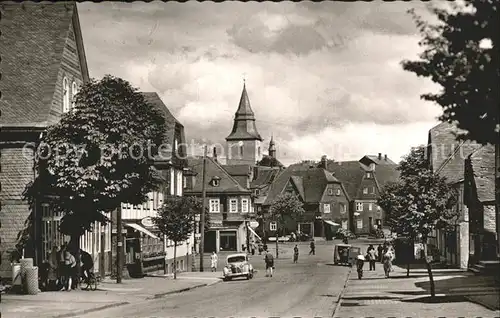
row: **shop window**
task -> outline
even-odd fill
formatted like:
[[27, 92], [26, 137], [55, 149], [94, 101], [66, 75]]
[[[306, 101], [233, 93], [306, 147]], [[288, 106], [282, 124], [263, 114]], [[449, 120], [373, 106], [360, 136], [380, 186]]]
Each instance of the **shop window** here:
[[362, 229], [363, 227], [363, 223], [362, 219], [358, 219], [356, 223], [357, 225], [357, 229]]
[[226, 251], [236, 251], [237, 249], [237, 245], [236, 232], [234, 231], [221, 231], [220, 234], [220, 246], [221, 250]]
[[270, 231], [276, 231], [277, 229], [277, 222], [273, 221], [271, 222], [270, 223]]

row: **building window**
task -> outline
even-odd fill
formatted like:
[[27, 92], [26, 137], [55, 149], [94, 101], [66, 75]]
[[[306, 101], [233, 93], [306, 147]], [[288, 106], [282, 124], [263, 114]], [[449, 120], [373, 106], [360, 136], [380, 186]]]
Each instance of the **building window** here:
[[338, 204], [340, 205], [340, 213], [346, 213], [346, 205], [343, 203]]
[[256, 196], [260, 195], [260, 190], [259, 189], [255, 189], [255, 195], [258, 195]]
[[76, 82], [73, 82], [72, 84], [72, 88], [71, 92], [72, 96], [72, 107], [70, 108], [74, 108], [75, 107], [75, 103], [76, 95], [78, 92], [78, 88]]
[[357, 229], [362, 229], [363, 227], [363, 223], [362, 219], [357, 219]]
[[368, 188], [363, 188], [363, 194], [368, 194]]
[[258, 150], [258, 155], [260, 158], [261, 154], [261, 149], [259, 145]]
[[176, 138], [174, 141], [174, 150], [176, 155], [177, 155], [178, 147], [178, 141]]
[[330, 204], [325, 204], [323, 205], [324, 211], [324, 213], [330, 213]]
[[237, 208], [237, 199], [230, 199], [229, 210], [230, 213], [236, 213], [238, 209]]
[[211, 181], [212, 186], [217, 187], [220, 185], [220, 178], [216, 176], [217, 177], [214, 177]]
[[70, 110], [70, 101], [69, 82], [67, 78], [65, 78], [67, 77], [63, 78], [63, 108], [62, 110], [64, 114]]
[[242, 213], [248, 213], [249, 211], [249, 204], [248, 199], [242, 199], [241, 203], [242, 205]]
[[341, 195], [341, 190], [339, 189], [336, 190], [336, 195], [339, 196]]
[[369, 211], [372, 211], [373, 204], [371, 203], [369, 203], [368, 208]]
[[375, 187], [371, 187], [371, 194], [375, 194]]
[[220, 204], [219, 199], [210, 199], [209, 202], [209, 209], [210, 213], [219, 213], [220, 211]]
[[276, 221], [272, 221], [271, 223], [270, 221], [270, 231], [276, 231], [277, 229], [277, 223]]
[[243, 145], [241, 145], [239, 149], [240, 151], [240, 156], [243, 156]]
[[356, 211], [363, 211], [363, 204], [362, 202], [358, 202], [357, 204], [356, 202]]
[[371, 172], [367, 172], [366, 174], [366, 178], [369, 179], [373, 178], [372, 177], [372, 173]]
[[328, 191], [328, 195], [333, 195], [334, 190], [331, 188], [329, 188]]
[[185, 176], [183, 176], [183, 188], [186, 188], [187, 186], [187, 177]]

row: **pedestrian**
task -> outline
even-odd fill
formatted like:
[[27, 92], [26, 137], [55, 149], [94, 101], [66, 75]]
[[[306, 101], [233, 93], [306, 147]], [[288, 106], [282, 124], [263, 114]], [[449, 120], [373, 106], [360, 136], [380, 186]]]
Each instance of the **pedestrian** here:
[[215, 251], [213, 251], [213, 254], [211, 256], [211, 271], [214, 272], [217, 270], [218, 257]]
[[383, 261], [382, 262], [383, 257], [383, 248], [381, 244], [379, 244], [377, 248], [378, 256], [378, 260], [381, 264]]
[[256, 245], [255, 241], [252, 241], [251, 246], [251, 254], [254, 255], [255, 255]]
[[376, 252], [374, 247], [372, 246], [374, 245], [370, 245], [367, 252], [367, 259], [369, 262], [369, 269], [370, 271], [375, 270], [375, 265], [377, 258]]
[[48, 280], [48, 289], [50, 290], [54, 290], [57, 288], [57, 284], [59, 269], [59, 261], [58, 257], [59, 251], [57, 246], [53, 246], [51, 253], [49, 254], [48, 265], [49, 263]]
[[262, 242], [259, 242], [258, 245], [258, 249], [259, 255], [262, 255], [262, 251], [264, 250], [263, 247]]
[[310, 250], [309, 255], [315, 255], [315, 244], [313, 239], [310, 244]]
[[390, 273], [392, 270], [392, 261], [394, 257], [392, 250], [388, 249], [388, 250], [384, 255], [383, 257], [384, 265], [383, 264], [385, 276], [387, 278], [389, 278]]
[[72, 281], [75, 276], [76, 264], [76, 260], [74, 256], [67, 250], [65, 251], [64, 262], [64, 277], [65, 287], [66, 291], [71, 291], [72, 287]]
[[299, 250], [297, 244], [296, 244], [294, 248], [294, 253], [293, 262], [296, 263], [297, 263], [299, 254]]
[[272, 277], [273, 273], [274, 265], [274, 258], [272, 254], [266, 250], [265, 260], [266, 268], [266, 277]]
[[66, 271], [65, 262], [65, 255], [67, 248], [67, 243], [63, 243], [60, 248], [59, 250], [58, 257], [58, 261], [59, 265], [58, 268], [58, 289], [61, 290], [65, 288], [66, 284], [65, 277], [66, 279], [66, 274], [65, 269]]

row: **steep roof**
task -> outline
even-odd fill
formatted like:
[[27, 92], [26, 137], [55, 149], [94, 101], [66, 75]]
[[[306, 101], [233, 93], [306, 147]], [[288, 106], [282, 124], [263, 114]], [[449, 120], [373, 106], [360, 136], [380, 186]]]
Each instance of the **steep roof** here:
[[305, 197], [303, 180], [301, 176], [291, 176], [289, 180], [293, 183], [298, 192], [301, 199], [305, 201]]
[[257, 166], [256, 169], [257, 176], [256, 177], [252, 182], [251, 180], [251, 188], [255, 188], [264, 186], [270, 184], [279, 173], [280, 171], [281, 170], [274, 168]]
[[263, 140], [257, 130], [255, 122], [255, 117], [252, 109], [251, 108], [250, 103], [246, 89], [246, 85], [244, 84], [238, 108], [235, 114], [234, 122], [232, 131], [228, 137], [226, 137], [226, 140]]
[[75, 28], [75, 38], [79, 54], [83, 80], [88, 82], [89, 76], [83, 46], [76, 4], [75, 2], [46, 2], [42, 4], [29, 2], [17, 3], [0, 3], [1, 18], [0, 23], [1, 34], [0, 39], [1, 73], [0, 88], [2, 95], [0, 102], [1, 115], [0, 120], [0, 125], [4, 126], [25, 127], [44, 127], [49, 125], [49, 115], [56, 86], [58, 72], [61, 65], [63, 52], [72, 24]]
[[366, 155], [358, 161], [364, 163], [365, 160], [370, 161], [378, 165], [393, 165], [397, 164], [394, 162], [389, 158], [387, 157], [386, 159], [385, 155], [379, 154], [381, 155], [380, 160], [378, 155]]
[[379, 187], [382, 188], [389, 183], [397, 181], [399, 179], [400, 173], [397, 169], [398, 165], [381, 165], [376, 167], [375, 171], [373, 171], [374, 175]]
[[270, 204], [281, 194], [289, 180], [293, 180], [294, 184], [302, 184], [304, 201], [307, 203], [320, 203], [324, 190], [328, 183], [334, 182], [335, 183], [340, 183], [340, 181], [332, 176], [322, 168], [311, 168], [298, 163], [297, 165], [293, 165], [282, 171], [276, 178], [272, 184], [265, 202], [266, 205]]
[[169, 144], [173, 144], [174, 139], [175, 135], [175, 131], [176, 125], [182, 125], [172, 114], [156, 92], [142, 92], [141, 94], [143, 95], [146, 101], [150, 104], [164, 117], [166, 129], [164, 142]]
[[251, 165], [239, 164], [241, 165], [222, 165], [223, 167], [230, 175], [235, 176], [246, 176], [250, 174], [251, 172]]
[[[232, 177], [220, 164], [208, 156], [206, 159], [206, 190], [207, 194], [214, 193], [222, 193], [226, 192], [231, 193], [250, 193], [250, 191], [242, 187], [235, 178]], [[202, 185], [203, 165], [202, 158], [190, 158], [188, 161], [188, 165], [197, 175], [197, 181], [193, 189], [185, 190], [185, 193], [202, 193]], [[215, 187], [209, 184], [214, 177], [220, 177], [219, 186]]]
[[327, 165], [327, 170], [335, 175], [336, 178], [341, 181], [345, 188], [350, 198], [352, 199], [356, 198], [364, 176], [366, 171], [365, 167], [360, 162], [356, 161], [352, 161], [336, 162], [328, 160]]
[[464, 178], [464, 160], [472, 153], [481, 146], [473, 142], [468, 141], [462, 142], [456, 140], [456, 135], [462, 131], [455, 126], [455, 125], [445, 122], [437, 125], [429, 130], [428, 145], [431, 149], [428, 155], [432, 171], [446, 178], [448, 182], [454, 183]]
[[492, 145], [487, 145], [481, 147], [469, 156], [472, 167], [477, 192], [478, 200], [481, 202], [495, 201], [495, 147]]

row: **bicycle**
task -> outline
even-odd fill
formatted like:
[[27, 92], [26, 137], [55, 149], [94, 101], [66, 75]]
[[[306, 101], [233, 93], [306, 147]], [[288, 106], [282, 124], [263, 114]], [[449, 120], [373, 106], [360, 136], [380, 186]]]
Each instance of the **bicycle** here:
[[[99, 284], [100, 277], [95, 275], [93, 272], [90, 272], [88, 273], [89, 277], [87, 278], [82, 275], [80, 283], [84, 290], [89, 290], [89, 289], [93, 291], [97, 290], [98, 282]], [[85, 286], [85, 287], [82, 286], [86, 285]]]

